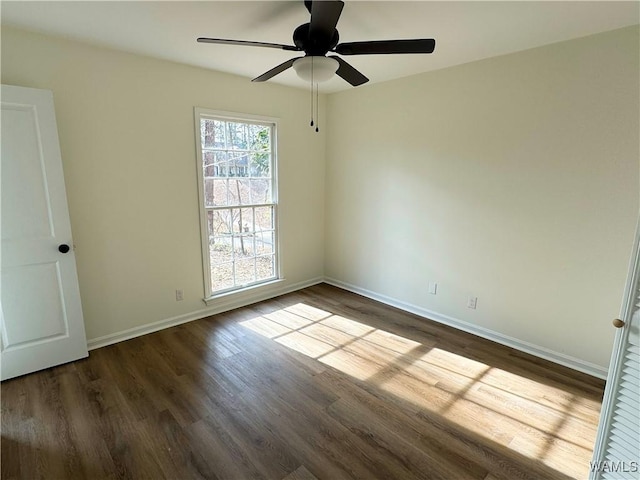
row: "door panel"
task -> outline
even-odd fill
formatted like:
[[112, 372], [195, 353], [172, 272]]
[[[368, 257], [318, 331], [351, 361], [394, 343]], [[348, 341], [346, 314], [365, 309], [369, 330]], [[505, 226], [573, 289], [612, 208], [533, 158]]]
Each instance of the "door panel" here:
[[0, 254], [0, 302], [2, 319], [1, 340], [2, 380], [88, 356], [78, 284], [74, 251], [60, 252], [57, 247], [62, 244], [73, 245], [72, 240], [53, 102], [53, 95], [49, 91], [2, 85], [2, 124], [0, 196], [1, 208], [0, 236], [2, 243]]
[[621, 314], [624, 324], [616, 333], [609, 373], [607, 380], [591, 468], [590, 480], [637, 480], [640, 476], [640, 221], [639, 221]]
[[[2, 240], [16, 240], [51, 236], [50, 203], [45, 185], [43, 161], [37, 128], [36, 110], [33, 106], [9, 105], [2, 105], [2, 156], [8, 159], [2, 163], [2, 174], [6, 181], [2, 185], [3, 202], [7, 202], [7, 207], [2, 212]], [[21, 208], [13, 208], [17, 204]]]
[[[21, 318], [22, 322], [5, 322], [5, 348], [9, 349], [46, 339], [54, 339], [68, 334], [68, 324], [63, 306], [63, 295], [58, 262], [42, 264], [30, 265], [20, 268], [8, 268], [2, 275], [3, 297], [6, 301], [3, 304], [5, 315], [9, 318]], [[38, 292], [38, 301], [25, 302], [20, 299], [32, 298], [32, 292]]]

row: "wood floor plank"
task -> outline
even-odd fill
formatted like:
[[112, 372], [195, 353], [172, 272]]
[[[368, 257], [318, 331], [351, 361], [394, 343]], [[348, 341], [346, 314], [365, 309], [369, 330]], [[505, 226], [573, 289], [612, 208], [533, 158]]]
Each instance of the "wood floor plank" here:
[[304, 480], [390, 478], [496, 480], [578, 479], [586, 477], [605, 382], [325, 284], [321, 284], [263, 302], [92, 351], [89, 358], [3, 382], [1, 404], [1, 476], [8, 479], [59, 478], [139, 479], [144, 478]]
[[98, 476], [103, 472], [114, 472], [115, 464], [102, 437], [95, 435], [95, 424], [86, 421], [92, 417], [91, 407], [86, 397], [87, 391], [76, 371], [59, 375], [61, 394], [61, 402], [65, 411], [65, 416], [75, 448], [82, 452], [79, 456], [81, 461], [84, 477], [89, 478]]
[[304, 465], [302, 465], [297, 469], [293, 472], [286, 476], [283, 480], [319, 480], [315, 476], [308, 471]]

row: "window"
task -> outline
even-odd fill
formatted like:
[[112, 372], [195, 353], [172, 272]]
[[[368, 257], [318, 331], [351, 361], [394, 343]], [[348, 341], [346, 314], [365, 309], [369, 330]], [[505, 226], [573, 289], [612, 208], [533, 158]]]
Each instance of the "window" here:
[[195, 114], [197, 131], [198, 173], [205, 285], [207, 297], [278, 279], [275, 144], [276, 126], [273, 120], [239, 115], [219, 113], [196, 108]]

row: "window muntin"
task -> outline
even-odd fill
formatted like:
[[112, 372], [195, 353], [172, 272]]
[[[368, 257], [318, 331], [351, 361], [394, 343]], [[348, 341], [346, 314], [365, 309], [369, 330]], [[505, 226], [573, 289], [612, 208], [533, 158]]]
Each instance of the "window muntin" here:
[[277, 215], [275, 164], [275, 122], [245, 118], [229, 117], [196, 109], [196, 121], [199, 128], [198, 157], [199, 188], [203, 223], [203, 251], [207, 297], [278, 279], [276, 214]]

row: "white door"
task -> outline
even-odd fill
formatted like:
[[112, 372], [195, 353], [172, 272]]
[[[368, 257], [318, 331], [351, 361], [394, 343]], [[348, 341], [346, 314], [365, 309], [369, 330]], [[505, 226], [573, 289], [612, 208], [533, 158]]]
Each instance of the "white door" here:
[[1, 240], [0, 262], [1, 378], [3, 380], [88, 356], [81, 305], [54, 108], [52, 91], [2, 85], [1, 94], [0, 236]]
[[620, 319], [614, 320], [614, 324], [618, 329], [615, 336], [613, 352], [603, 400], [599, 426], [591, 468], [590, 479], [640, 479], [640, 222], [639, 222]]

